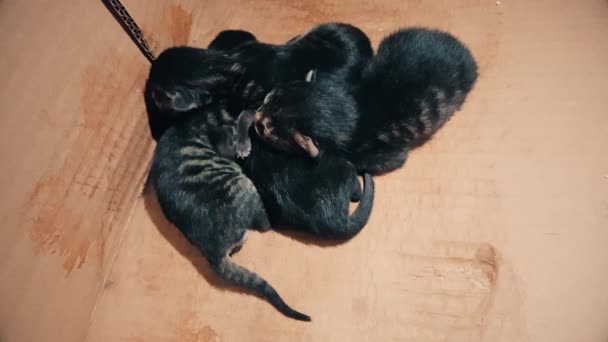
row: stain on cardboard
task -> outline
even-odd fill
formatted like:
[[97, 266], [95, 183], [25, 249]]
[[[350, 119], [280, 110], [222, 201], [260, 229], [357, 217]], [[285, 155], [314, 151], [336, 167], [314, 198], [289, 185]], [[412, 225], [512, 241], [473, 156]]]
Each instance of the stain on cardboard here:
[[217, 333], [210, 326], [206, 325], [200, 329], [197, 335], [197, 341], [204, 342], [219, 342], [222, 340], [221, 339]]
[[85, 266], [93, 248], [102, 261], [105, 251], [105, 241], [119, 214], [130, 208], [127, 202], [132, 195], [129, 191], [140, 179], [151, 150], [151, 142], [147, 136], [147, 123], [141, 98], [141, 92], [147, 71], [135, 60], [110, 55], [101, 58], [87, 67], [82, 77], [82, 115], [72, 128], [78, 131], [72, 141], [66, 141], [65, 156], [56, 166], [51, 166], [43, 178], [36, 183], [22, 210], [27, 219], [24, 224], [29, 224], [29, 234], [35, 253], [60, 255], [63, 259], [62, 265], [66, 275]]
[[171, 36], [173, 46], [187, 45], [189, 41], [192, 25], [192, 15], [185, 10], [179, 5], [172, 5], [167, 13], [168, 13], [168, 25], [170, 34]]
[[64, 270], [66, 271], [66, 275], [70, 273], [74, 268], [80, 269], [84, 265], [91, 242], [89, 241], [82, 241], [75, 251], [69, 254], [65, 261], [63, 265]]
[[354, 312], [358, 315], [363, 317], [367, 317], [369, 313], [369, 306], [368, 299], [363, 297], [357, 297], [359, 298], [354, 298], [352, 302], [352, 308]]
[[411, 309], [403, 312], [404, 317], [399, 317], [411, 323], [421, 330], [436, 331], [466, 331], [470, 335], [481, 337], [487, 327], [487, 317], [493, 306], [500, 264], [495, 247], [487, 243], [473, 243], [454, 241], [436, 241], [422, 249], [428, 251], [423, 254], [411, 253], [402, 253], [404, 268], [397, 277], [404, 276], [410, 278], [403, 286], [395, 289], [395, 300], [407, 302]]
[[115, 282], [111, 280], [107, 280], [104, 284], [103, 288], [104, 290], [108, 290], [113, 288], [115, 284]]
[[480, 267], [483, 271], [487, 279], [493, 288], [496, 284], [496, 280], [498, 273], [498, 266], [496, 252], [495, 248], [489, 244], [482, 244], [477, 250], [475, 254], [475, 259]]
[[142, 22], [142, 28], [144, 36], [154, 54], [157, 56], [165, 49], [172, 46], [178, 46], [189, 45], [193, 21], [191, 13], [179, 5], [173, 4], [167, 7], [162, 6], [162, 12], [160, 12], [159, 20], [152, 21], [152, 25], [147, 25]]
[[205, 325], [199, 329], [199, 323], [197, 317], [197, 313], [193, 311], [188, 311], [183, 313], [182, 312], [180, 319], [176, 321], [179, 325], [175, 328], [174, 333], [175, 335], [173, 340], [180, 341], [207, 342], [220, 342], [221, 338], [211, 326]]

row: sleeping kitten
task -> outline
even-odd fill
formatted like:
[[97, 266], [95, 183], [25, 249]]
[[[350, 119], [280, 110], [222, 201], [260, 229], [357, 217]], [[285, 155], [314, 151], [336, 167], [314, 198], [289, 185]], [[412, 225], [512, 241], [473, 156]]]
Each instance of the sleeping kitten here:
[[[357, 83], [361, 76], [361, 72], [373, 55], [373, 51], [368, 38], [362, 31], [352, 25], [336, 23], [318, 25], [306, 33], [292, 39], [284, 45], [265, 44], [257, 41], [245, 31], [223, 31], [212, 43], [209, 50], [187, 47], [170, 48], [161, 53], [153, 63], [146, 86], [145, 97], [152, 136], [157, 140], [168, 126], [182, 113], [214, 103], [222, 103], [234, 116], [246, 109], [257, 109], [266, 94], [278, 84], [289, 80], [303, 79], [308, 70], [315, 69], [321, 74], [332, 74], [348, 83]], [[154, 98], [169, 98], [160, 107]]]
[[[240, 162], [244, 173], [253, 181], [261, 197], [273, 227], [277, 228], [282, 227], [299, 229], [323, 238], [338, 241], [348, 240], [360, 232], [367, 223], [372, 210], [374, 197], [374, 182], [369, 174], [364, 175], [364, 188], [362, 192], [354, 166], [343, 158], [329, 155], [320, 162], [270, 149], [254, 138], [252, 151], [249, 157]], [[349, 215], [349, 205], [350, 201], [359, 202], [354, 212]]]
[[462, 106], [477, 77], [477, 66], [469, 50], [456, 39], [447, 33], [425, 29], [405, 29], [389, 35], [380, 44], [377, 55], [363, 72], [362, 81], [353, 89], [340, 78], [329, 75], [315, 77], [313, 72], [309, 78], [312, 82], [294, 81], [277, 87], [267, 94], [256, 116], [254, 126], [259, 136], [268, 143], [278, 149], [291, 152], [302, 151], [314, 158], [325, 152], [342, 155], [355, 164], [357, 170], [374, 174], [382, 174], [398, 168], [406, 161], [408, 150], [425, 142]]
[[[254, 144], [254, 153], [248, 158], [241, 162], [246, 175], [251, 178], [258, 189], [273, 225], [279, 225], [303, 229], [322, 237], [339, 240], [348, 239], [357, 234], [366, 224], [372, 209], [374, 196], [372, 179], [368, 176], [364, 177], [365, 189], [362, 196], [354, 167], [342, 158], [335, 158], [335, 168], [327, 167], [319, 167], [307, 160], [280, 153], [259, 144]], [[151, 129], [156, 140], [168, 128], [183, 121], [194, 108], [187, 105], [188, 101], [197, 101], [206, 96], [205, 88], [184, 87], [184, 81], [189, 76], [203, 73], [198, 69], [201, 65], [214, 66], [200, 63], [197, 57], [202, 49], [192, 49], [192, 54], [183, 52], [189, 49], [185, 48], [176, 52], [169, 60], [161, 58], [153, 62], [145, 94]], [[230, 31], [222, 31], [210, 45], [229, 49], [251, 42], [253, 35], [246, 33]], [[241, 137], [245, 137], [253, 112], [240, 122], [238, 132]], [[359, 197], [363, 198], [356, 212], [349, 217], [348, 207], [350, 199], [357, 201]], [[324, 25], [324, 29], [312, 30], [316, 33], [331, 29], [335, 25]], [[351, 30], [350, 26], [335, 24], [338, 28]], [[221, 64], [224, 59], [220, 58], [216, 61]], [[185, 110], [175, 111], [176, 106]], [[330, 178], [334, 181], [329, 183], [325, 180]], [[243, 157], [248, 154], [244, 152], [239, 155]], [[327, 211], [330, 207], [336, 210]]]
[[253, 183], [243, 173], [239, 165], [232, 160], [235, 154], [246, 155], [251, 147], [247, 136], [242, 137], [239, 132], [248, 132], [243, 128], [252, 122], [247, 113], [243, 113], [236, 123], [221, 106], [210, 106], [204, 111], [193, 112], [182, 116], [182, 120], [167, 130], [158, 143], [149, 177], [156, 190], [161, 208], [168, 219], [180, 229], [187, 239], [203, 253], [212, 269], [222, 278], [235, 285], [251, 291], [265, 299], [284, 315], [299, 320], [310, 321], [310, 317], [294, 310], [287, 305], [272, 286], [259, 276], [236, 264], [230, 259], [230, 255], [243, 245], [248, 229], [255, 228], [266, 230], [270, 228], [270, 223], [260, 197]]

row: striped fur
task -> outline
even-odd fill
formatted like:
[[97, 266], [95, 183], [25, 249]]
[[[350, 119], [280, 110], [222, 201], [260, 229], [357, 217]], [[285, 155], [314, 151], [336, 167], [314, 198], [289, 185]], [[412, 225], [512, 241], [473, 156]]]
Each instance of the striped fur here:
[[270, 229], [270, 223], [259, 194], [251, 180], [244, 175], [240, 167], [234, 160], [234, 143], [245, 141], [238, 136], [237, 121], [228, 120], [224, 110], [218, 106], [212, 106], [203, 111], [193, 112], [184, 117], [183, 121], [169, 129], [158, 142], [150, 174], [150, 179], [156, 190], [160, 205], [165, 215], [184, 235], [187, 239], [203, 253], [212, 269], [223, 279], [237, 286], [249, 290], [267, 300], [284, 315], [299, 320], [309, 321], [310, 317], [294, 310], [285, 303], [271, 285], [258, 275], [236, 264], [230, 259], [230, 255], [240, 249], [244, 242], [248, 230], [254, 228], [265, 230]]
[[354, 86], [330, 75], [322, 75], [312, 82], [296, 81], [276, 87], [256, 114], [255, 128], [261, 138], [278, 149], [294, 152], [301, 151], [316, 158], [325, 151], [344, 156], [356, 165], [358, 170], [376, 175], [391, 171], [403, 165], [407, 157], [408, 150], [424, 143], [461, 107], [477, 79], [477, 68], [475, 60], [466, 47], [455, 38], [447, 33], [426, 29], [413, 28], [399, 31], [388, 36], [381, 43], [377, 54], [363, 72], [361, 82]]

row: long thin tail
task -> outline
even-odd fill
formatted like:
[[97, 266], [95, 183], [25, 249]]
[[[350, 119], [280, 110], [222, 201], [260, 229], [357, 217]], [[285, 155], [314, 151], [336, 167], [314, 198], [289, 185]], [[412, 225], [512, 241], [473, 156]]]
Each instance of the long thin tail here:
[[372, 177], [368, 172], [363, 175], [364, 184], [364, 188], [362, 196], [360, 202], [355, 210], [349, 218], [349, 231], [353, 236], [360, 232], [367, 223], [371, 214], [372, 209], [375, 195], [375, 189], [374, 182]]
[[266, 300], [276, 308], [280, 312], [286, 316], [301, 321], [311, 321], [310, 317], [293, 309], [287, 305], [272, 286], [260, 276], [234, 263], [227, 255], [220, 259], [218, 263], [210, 263], [212, 267], [220, 277], [233, 284], [242, 288], [248, 289]]
[[371, 175], [367, 173], [363, 174], [364, 182], [364, 187], [362, 195], [357, 207], [353, 213], [345, 220], [340, 220], [340, 224], [336, 224], [330, 227], [327, 227], [316, 233], [323, 237], [338, 241], [345, 241], [352, 238], [360, 232], [367, 223], [373, 206], [374, 196], [374, 183]]

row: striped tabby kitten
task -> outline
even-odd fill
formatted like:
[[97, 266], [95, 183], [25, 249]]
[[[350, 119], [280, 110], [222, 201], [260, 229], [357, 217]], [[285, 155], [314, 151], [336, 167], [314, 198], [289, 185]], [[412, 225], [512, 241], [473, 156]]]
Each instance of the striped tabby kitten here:
[[183, 120], [167, 130], [158, 141], [150, 174], [150, 180], [155, 187], [161, 208], [165, 215], [185, 236], [195, 246], [203, 253], [212, 269], [222, 278], [235, 285], [251, 291], [265, 299], [286, 316], [303, 321], [310, 321], [310, 317], [294, 310], [287, 305], [272, 286], [258, 275], [234, 263], [229, 257], [243, 246], [248, 229], [255, 228], [266, 230], [270, 229], [270, 223], [260, 197], [254, 185], [243, 173], [240, 167], [233, 159], [235, 155], [242, 157], [247, 155], [251, 147], [247, 131], [251, 122], [251, 113], [243, 112], [236, 122], [221, 106], [209, 106], [205, 110], [195, 111], [183, 116]]

